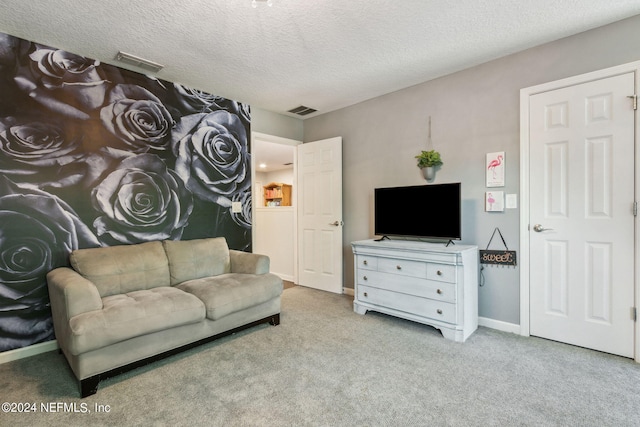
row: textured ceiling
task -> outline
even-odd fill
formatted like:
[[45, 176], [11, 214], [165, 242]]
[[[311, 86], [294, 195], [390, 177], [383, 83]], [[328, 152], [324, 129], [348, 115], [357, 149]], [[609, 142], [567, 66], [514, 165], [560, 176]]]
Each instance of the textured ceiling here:
[[3, 0], [0, 16], [0, 31], [134, 70], [141, 70], [116, 63], [114, 57], [120, 50], [166, 65], [156, 76], [278, 113], [303, 105], [317, 109], [310, 117], [363, 101], [509, 54], [635, 15], [640, 14], [640, 0], [340, 0], [273, 0], [272, 8], [261, 2], [254, 10], [250, 0], [186, 0], [181, 2], [162, 0]]

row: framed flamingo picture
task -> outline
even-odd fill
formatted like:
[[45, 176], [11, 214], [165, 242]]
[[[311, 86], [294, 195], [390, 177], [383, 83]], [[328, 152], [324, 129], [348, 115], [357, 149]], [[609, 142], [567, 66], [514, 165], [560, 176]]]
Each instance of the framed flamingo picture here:
[[490, 191], [485, 193], [485, 212], [504, 212], [504, 191]]
[[501, 187], [505, 186], [505, 152], [495, 152], [486, 154], [486, 165], [485, 169], [486, 175], [486, 187]]

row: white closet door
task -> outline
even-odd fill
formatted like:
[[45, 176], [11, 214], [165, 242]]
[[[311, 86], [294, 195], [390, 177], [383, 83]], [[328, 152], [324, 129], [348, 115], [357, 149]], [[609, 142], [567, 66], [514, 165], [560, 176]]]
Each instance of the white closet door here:
[[634, 302], [634, 110], [628, 95], [634, 94], [634, 73], [628, 73], [530, 96], [530, 334], [628, 357], [634, 356], [634, 324], [631, 313]]

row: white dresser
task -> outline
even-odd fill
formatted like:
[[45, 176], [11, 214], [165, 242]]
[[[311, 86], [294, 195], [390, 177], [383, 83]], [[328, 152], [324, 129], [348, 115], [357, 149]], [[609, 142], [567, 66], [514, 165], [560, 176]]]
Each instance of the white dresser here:
[[430, 325], [440, 330], [445, 338], [463, 343], [477, 328], [478, 320], [478, 250], [476, 246], [451, 245], [405, 240], [364, 241], [352, 242], [355, 268], [354, 311], [359, 314], [364, 314], [369, 310], [375, 311]]

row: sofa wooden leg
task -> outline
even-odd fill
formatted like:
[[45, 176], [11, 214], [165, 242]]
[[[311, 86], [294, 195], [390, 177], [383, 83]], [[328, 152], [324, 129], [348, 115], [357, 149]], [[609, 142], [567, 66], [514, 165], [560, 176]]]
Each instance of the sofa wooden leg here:
[[280, 324], [280, 314], [278, 313], [271, 317], [270, 321], [268, 322], [272, 325], [275, 326]]
[[80, 384], [81, 398], [85, 398], [86, 397], [97, 393], [98, 386], [100, 379], [99, 375], [98, 376], [90, 377], [83, 380], [80, 380]]

